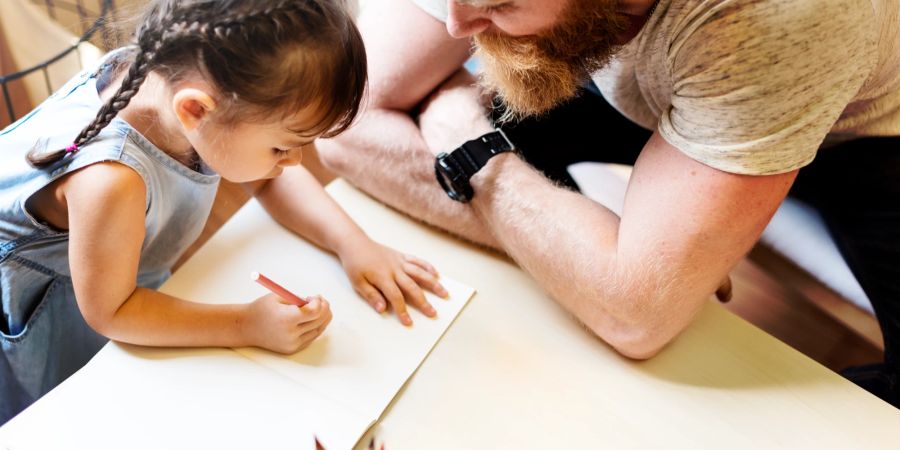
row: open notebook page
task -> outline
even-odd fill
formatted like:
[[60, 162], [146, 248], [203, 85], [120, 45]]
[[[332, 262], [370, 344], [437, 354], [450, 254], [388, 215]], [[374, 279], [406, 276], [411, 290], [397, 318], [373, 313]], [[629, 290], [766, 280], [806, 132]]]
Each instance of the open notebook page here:
[[[0, 448], [16, 450], [85, 449], [98, 450], [143, 449], [253, 449], [314, 450], [314, 433], [322, 442], [330, 442], [328, 450], [351, 447], [358, 437], [346, 434], [346, 429], [366, 429], [372, 421], [342, 407], [331, 401], [226, 349], [160, 349], [110, 343], [85, 367], [0, 429]], [[70, 408], [59, 405], [78, 405]]]
[[[392, 314], [379, 315], [355, 293], [337, 258], [306, 242], [274, 222], [256, 201], [251, 200], [162, 287], [163, 292], [195, 301], [211, 303], [248, 302], [266, 293], [265, 289], [250, 280], [251, 272], [258, 271], [300, 296], [320, 294], [330, 301], [334, 317], [326, 332], [307, 349], [290, 357], [255, 348], [236, 349], [239, 353], [317, 393], [331, 399], [373, 421], [378, 418], [403, 385], [422, 362], [474, 293], [473, 289], [445, 277], [441, 281], [452, 295], [446, 300], [427, 294], [438, 313], [437, 319], [430, 319], [411, 309], [414, 326], [404, 328]], [[366, 428], [347, 432], [362, 436]], [[429, 254], [416, 254], [427, 261]]]

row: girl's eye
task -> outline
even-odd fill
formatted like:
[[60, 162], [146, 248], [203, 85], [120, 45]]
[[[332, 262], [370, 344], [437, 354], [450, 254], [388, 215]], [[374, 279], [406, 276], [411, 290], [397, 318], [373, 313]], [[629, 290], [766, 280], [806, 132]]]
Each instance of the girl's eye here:
[[278, 148], [274, 148], [272, 149], [275, 154], [280, 157], [287, 157], [289, 153], [289, 150], [285, 150]]

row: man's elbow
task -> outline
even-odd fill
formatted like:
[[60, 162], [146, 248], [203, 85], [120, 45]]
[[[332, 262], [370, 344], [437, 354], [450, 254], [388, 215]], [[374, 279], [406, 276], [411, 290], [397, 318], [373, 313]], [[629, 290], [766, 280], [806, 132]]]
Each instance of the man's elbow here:
[[657, 336], [641, 333], [642, 335], [636, 338], [633, 335], [623, 339], [619, 339], [610, 343], [615, 350], [622, 355], [628, 358], [636, 360], [647, 360], [657, 355], [672, 339], [662, 339]]
[[681, 329], [673, 330], [671, 324], [666, 324], [653, 314], [637, 312], [633, 312], [629, 316], [622, 319], [614, 326], [610, 327], [608, 323], [596, 326], [591, 326], [592, 331], [609, 344], [619, 353], [626, 357], [637, 360], [646, 360], [652, 358], [665, 348], [678, 334]]

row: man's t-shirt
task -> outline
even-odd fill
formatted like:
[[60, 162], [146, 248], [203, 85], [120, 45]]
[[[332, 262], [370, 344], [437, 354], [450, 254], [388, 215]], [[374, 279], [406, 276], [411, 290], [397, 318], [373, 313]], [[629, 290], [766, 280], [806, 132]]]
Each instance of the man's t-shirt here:
[[[648, 129], [656, 129], [665, 140], [695, 160], [724, 171], [743, 174], [776, 174], [798, 169], [811, 162], [820, 147], [862, 136], [900, 136], [900, 0], [661, 0], [639, 34], [618, 52], [609, 66], [594, 75], [594, 80], [606, 99], [625, 116]], [[447, 17], [446, 0], [414, 0], [423, 10], [443, 21]]]

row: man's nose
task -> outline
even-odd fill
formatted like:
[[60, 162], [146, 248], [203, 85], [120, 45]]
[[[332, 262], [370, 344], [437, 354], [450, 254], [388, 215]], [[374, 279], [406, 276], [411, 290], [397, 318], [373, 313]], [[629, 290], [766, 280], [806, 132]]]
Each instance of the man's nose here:
[[490, 20], [483, 11], [476, 7], [467, 5], [461, 5], [455, 0], [448, 0], [448, 16], [446, 26], [449, 34], [455, 38], [463, 38], [472, 36], [486, 30], [491, 24]]

